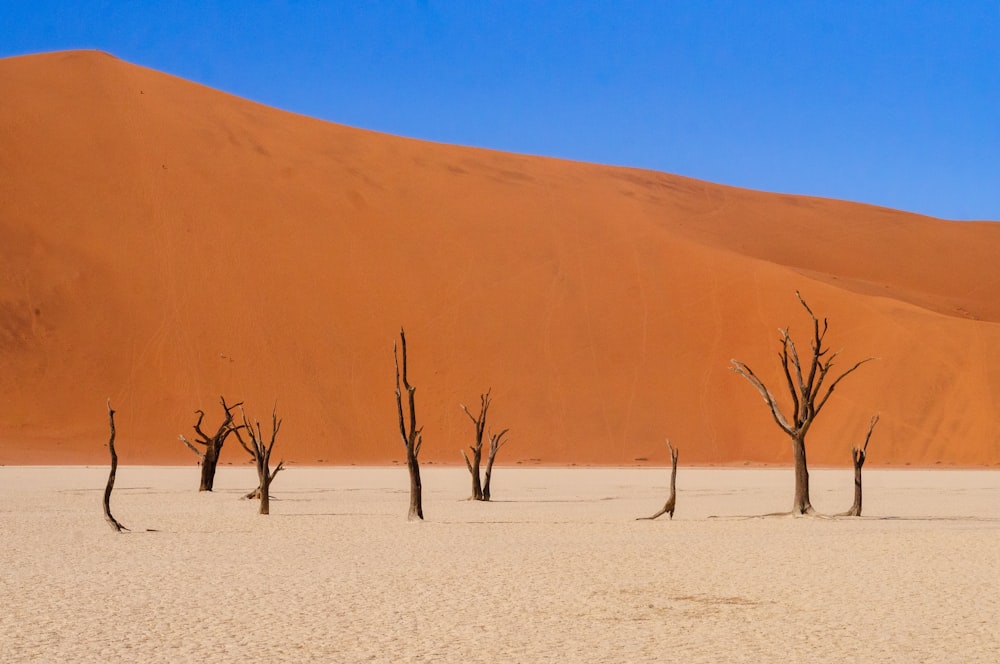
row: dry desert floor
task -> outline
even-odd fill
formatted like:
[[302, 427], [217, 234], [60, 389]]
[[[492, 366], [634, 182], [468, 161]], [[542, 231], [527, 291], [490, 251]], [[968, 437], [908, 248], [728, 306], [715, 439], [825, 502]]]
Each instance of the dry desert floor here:
[[[256, 483], [251, 468], [220, 467], [215, 493], [197, 493], [198, 468], [120, 466], [111, 510], [133, 532], [116, 535], [103, 520], [100, 505], [107, 467], [0, 467], [0, 650], [2, 662], [205, 662], [284, 661], [555, 662], [995, 662], [1000, 660], [1000, 471], [874, 470], [865, 473], [865, 514], [862, 519], [755, 518], [790, 505], [792, 473], [787, 469], [679, 469], [677, 514], [673, 520], [635, 521], [663, 506], [669, 472], [663, 469], [497, 468], [491, 504], [467, 502], [469, 483], [465, 468], [424, 467], [425, 523], [407, 522], [407, 476], [404, 468], [288, 468], [275, 479], [270, 517], [256, 515], [256, 504], [238, 498]], [[813, 502], [819, 511], [842, 511], [852, 502], [851, 470], [817, 470], [813, 474]]]

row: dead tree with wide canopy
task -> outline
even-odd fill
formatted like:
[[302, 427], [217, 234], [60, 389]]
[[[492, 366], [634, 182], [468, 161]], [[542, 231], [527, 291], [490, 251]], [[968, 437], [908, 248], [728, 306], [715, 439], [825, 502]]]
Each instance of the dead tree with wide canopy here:
[[[201, 458], [201, 476], [199, 491], [213, 491], [214, 479], [221, 450], [228, 436], [243, 426], [234, 424], [232, 410], [241, 406], [242, 402], [230, 406], [226, 404], [224, 397], [219, 397], [224, 413], [224, 419], [214, 435], [209, 436], [200, 428], [205, 414], [201, 409], [194, 412], [199, 416], [193, 427], [198, 437], [193, 443], [182, 435], [178, 437], [190, 450]], [[203, 446], [205, 451], [196, 448], [195, 444]]]
[[802, 362], [787, 327], [779, 331], [782, 349], [779, 355], [791, 403], [790, 417], [783, 413], [775, 397], [756, 374], [744, 363], [735, 359], [731, 360], [732, 370], [741, 375], [755, 387], [764, 399], [776, 423], [791, 438], [794, 461], [795, 484], [792, 513], [798, 515], [814, 513], [809, 494], [809, 480], [805, 443], [806, 435], [817, 417], [840, 382], [864, 364], [877, 358], [871, 357], [859, 361], [835, 378], [829, 374], [840, 351], [830, 353], [828, 347], [823, 346], [828, 328], [828, 321], [824, 318], [821, 323], [797, 290], [796, 297], [812, 318], [813, 332], [810, 345], [811, 355], [806, 362]]
[[880, 416], [877, 414], [872, 417], [862, 446], [859, 448], [852, 445], [852, 457], [854, 469], [854, 501], [851, 508], [846, 512], [843, 513], [839, 516], [861, 516], [862, 510], [862, 467], [865, 463], [867, 452], [867, 448], [875, 426], [878, 422]]
[[672, 521], [676, 504], [676, 485], [677, 465], [679, 450], [672, 447], [669, 438], [666, 442], [670, 455], [672, 468], [671, 472], [669, 497], [663, 508], [655, 514], [649, 517], [642, 517], [636, 519], [638, 520], [655, 520], [667, 512]]
[[[396, 385], [395, 394], [400, 434], [406, 451], [407, 465], [410, 481], [410, 499], [408, 515], [409, 520], [423, 520], [422, 503], [422, 488], [420, 476], [418, 457], [422, 444], [422, 427], [418, 428], [416, 423], [415, 402], [415, 388], [408, 382], [407, 367], [407, 355], [405, 333], [401, 326], [400, 335], [400, 343], [402, 354], [402, 376], [400, 372], [399, 354], [394, 340], [393, 349], [396, 371]], [[404, 410], [402, 394], [404, 388], [407, 394], [409, 426], [407, 426]]]
[[269, 440], [266, 444], [259, 421], [250, 422], [241, 405], [240, 409], [244, 424], [240, 428], [244, 429], [249, 439], [249, 443], [244, 440], [239, 430], [235, 430], [237, 438], [243, 448], [247, 451], [255, 465], [258, 476], [258, 488], [245, 497], [259, 497], [260, 501], [259, 514], [269, 515], [270, 485], [276, 474], [283, 469], [283, 460], [272, 471], [270, 467], [270, 458], [282, 421], [276, 417], [276, 407], [272, 412], [272, 430]]

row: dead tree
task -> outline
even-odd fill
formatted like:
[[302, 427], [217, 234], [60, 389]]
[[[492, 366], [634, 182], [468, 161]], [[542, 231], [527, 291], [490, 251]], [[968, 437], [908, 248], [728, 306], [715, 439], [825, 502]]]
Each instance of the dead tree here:
[[507, 442], [503, 437], [508, 433], [509, 429], [505, 429], [497, 434], [490, 434], [490, 447], [483, 481], [482, 485], [483, 501], [490, 501], [491, 497], [491, 486], [492, 470], [497, 452]]
[[797, 290], [797, 297], [812, 319], [813, 335], [811, 342], [811, 357], [803, 366], [787, 327], [779, 331], [782, 349], [779, 354], [791, 401], [790, 418], [783, 414], [773, 394], [747, 365], [735, 359], [731, 360], [732, 370], [746, 378], [762, 395], [779, 427], [791, 438], [795, 472], [795, 486], [792, 513], [798, 515], [814, 513], [809, 494], [809, 480], [806, 455], [805, 437], [810, 428], [838, 384], [862, 365], [877, 358], [870, 357], [860, 361], [831, 381], [823, 392], [824, 385], [840, 351], [829, 354], [829, 348], [823, 346], [828, 326], [827, 319], [823, 319], [822, 326]]
[[[419, 468], [418, 457], [422, 443], [422, 427], [417, 428], [416, 423], [414, 387], [409, 384], [407, 374], [407, 358], [405, 333], [402, 327], [400, 332], [402, 356], [402, 380], [400, 374], [400, 366], [396, 343], [393, 344], [393, 348], [396, 371], [396, 388], [395, 393], [401, 438], [406, 450], [407, 464], [410, 481], [410, 499], [408, 515], [409, 520], [423, 520], [422, 503], [422, 488]], [[402, 396], [402, 389], [406, 390], [408, 398], [409, 422], [408, 429], [404, 416], [404, 410]]]
[[272, 411], [272, 430], [269, 441], [265, 444], [259, 420], [250, 423], [241, 405], [240, 409], [243, 421], [241, 428], [245, 430], [250, 443], [245, 442], [238, 429], [234, 431], [239, 442], [250, 456], [256, 467], [258, 478], [258, 486], [256, 490], [247, 494], [246, 498], [259, 497], [260, 501], [259, 514], [269, 515], [270, 485], [275, 475], [283, 469], [283, 461], [280, 461], [277, 467], [270, 469], [270, 458], [282, 421], [276, 417], [276, 409]]
[[840, 516], [861, 516], [862, 510], [862, 468], [866, 459], [866, 450], [875, 426], [879, 420], [879, 415], [875, 414], [871, 419], [864, 442], [861, 448], [857, 448], [852, 445], [852, 457], [854, 468], [854, 501], [851, 508]]
[[481, 395], [481, 405], [479, 415], [474, 417], [464, 405], [460, 404], [461, 408], [474, 424], [475, 432], [475, 443], [469, 446], [472, 457], [471, 461], [465, 450], [461, 450], [461, 454], [472, 477], [472, 491], [471, 500], [485, 500], [480, 475], [480, 469], [482, 453], [484, 431], [486, 426], [487, 412], [491, 401], [489, 388], [486, 393]]
[[199, 491], [213, 491], [214, 478], [221, 450], [228, 436], [240, 427], [233, 423], [233, 409], [241, 406], [242, 402], [230, 406], [226, 404], [224, 397], [219, 397], [225, 415], [222, 423], [213, 436], [209, 436], [202, 431], [201, 426], [205, 413], [201, 410], [195, 411], [198, 416], [198, 420], [193, 427], [198, 437], [193, 443], [205, 447], [204, 451], [199, 449], [182, 435], [178, 437], [190, 450], [201, 458], [201, 475]]
[[121, 525], [112, 515], [110, 511], [110, 498], [113, 488], [115, 480], [118, 460], [114, 445], [116, 434], [114, 418], [115, 411], [111, 407], [109, 399], [107, 405], [110, 423], [110, 437], [108, 445], [110, 451], [111, 461], [110, 471], [103, 498], [103, 508], [105, 519], [113, 529], [117, 532], [127, 531], [128, 529]]
[[671, 520], [674, 514], [676, 502], [676, 483], [677, 465], [679, 450], [672, 447], [668, 438], [666, 442], [670, 454], [672, 466], [670, 484], [670, 490], [669, 497], [663, 508], [655, 514], [649, 517], [641, 517], [636, 520], [654, 520], [668, 512]]

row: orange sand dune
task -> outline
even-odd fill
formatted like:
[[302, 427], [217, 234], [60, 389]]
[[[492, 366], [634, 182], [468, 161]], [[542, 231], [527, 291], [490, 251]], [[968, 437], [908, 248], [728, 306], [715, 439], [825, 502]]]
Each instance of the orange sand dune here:
[[[845, 464], [874, 411], [883, 415], [870, 448], [870, 464], [1000, 464], [1000, 224], [950, 222], [853, 203], [746, 191], [664, 174], [434, 144], [358, 130], [282, 112], [94, 52], [68, 52], [0, 60], [0, 262], [0, 463], [104, 463], [107, 397], [118, 411], [120, 457], [124, 463], [194, 462], [176, 435], [190, 432], [195, 408], [207, 409], [210, 428], [219, 422], [218, 396], [244, 401], [263, 420], [275, 402], [285, 422], [275, 455], [297, 463], [384, 463], [404, 458], [395, 417], [392, 343], [405, 324], [426, 461], [456, 463], [473, 430], [458, 404], [476, 405], [480, 391], [493, 387], [492, 427], [512, 429], [501, 462], [603, 464], [664, 463], [667, 435], [680, 448], [682, 463], [789, 462], [790, 449], [755, 390], [728, 369], [730, 358], [740, 357], [778, 388], [777, 327], [790, 324], [805, 346], [808, 321], [793, 295], [797, 288], [832, 326], [829, 338], [846, 363], [872, 354], [882, 358], [843, 382], [809, 436], [813, 464]], [[230, 443], [223, 462], [242, 463], [242, 450]]]

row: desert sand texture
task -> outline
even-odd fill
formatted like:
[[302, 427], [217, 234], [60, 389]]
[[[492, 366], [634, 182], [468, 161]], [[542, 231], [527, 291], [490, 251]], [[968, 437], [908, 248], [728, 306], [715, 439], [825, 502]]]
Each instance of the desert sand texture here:
[[[246, 402], [253, 416], [264, 418], [276, 402], [284, 421], [283, 458], [298, 464], [383, 464], [404, 459], [394, 417], [392, 345], [402, 324], [406, 328], [426, 461], [457, 463], [472, 431], [460, 407], [493, 388], [492, 427], [511, 429], [507, 464], [664, 464], [666, 436], [685, 450], [684, 461], [703, 464], [788, 463], [788, 446], [754, 389], [729, 370], [731, 357], [745, 361], [777, 391], [784, 381], [777, 362], [777, 329], [787, 326], [804, 349], [811, 323], [794, 296], [797, 289], [831, 326], [828, 340], [844, 367], [869, 355], [881, 358], [845, 380], [810, 433], [810, 461], [845, 467], [873, 412], [882, 413], [868, 463], [872, 466], [996, 466], [1000, 461], [1000, 223], [958, 223], [848, 202], [749, 191], [666, 174], [422, 142], [328, 123], [263, 106], [96, 52], [63, 52], [0, 60], [0, 357], [0, 464], [104, 463], [105, 399], [118, 409], [122, 463], [189, 463], [194, 457], [177, 441], [204, 408], [207, 427], [218, 425], [218, 397]], [[242, 451], [229, 445], [222, 461], [242, 462]]]
[[[496, 469], [493, 503], [470, 502], [468, 473], [457, 468], [427, 468], [424, 473], [426, 522], [407, 522], [407, 476], [403, 468], [291, 468], [276, 478], [270, 516], [256, 515], [256, 505], [238, 498], [256, 483], [250, 468], [220, 468], [216, 493], [197, 493], [197, 467], [121, 467], [111, 503], [115, 516], [134, 531], [117, 535], [103, 520], [100, 506], [106, 467], [0, 468], [0, 603], [0, 657], [3, 661], [154, 662], [326, 661], [331, 662], [995, 662], [1000, 654], [1000, 472], [981, 470], [873, 470], [866, 473], [866, 516], [851, 519], [753, 518], [789, 507], [792, 471], [678, 468], [678, 510], [673, 520], [635, 521], [663, 505], [667, 469]], [[850, 504], [852, 476], [846, 469], [813, 472], [813, 500], [821, 511], [838, 512]]]

